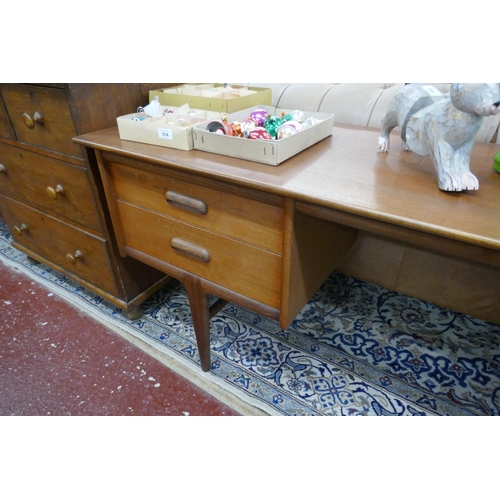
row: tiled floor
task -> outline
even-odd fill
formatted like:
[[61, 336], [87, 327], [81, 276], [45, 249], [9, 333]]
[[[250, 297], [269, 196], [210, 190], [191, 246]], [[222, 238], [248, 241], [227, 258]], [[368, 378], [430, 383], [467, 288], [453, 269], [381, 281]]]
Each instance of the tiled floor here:
[[234, 416], [239, 414], [114, 332], [25, 275], [0, 262], [0, 415], [161, 415]]

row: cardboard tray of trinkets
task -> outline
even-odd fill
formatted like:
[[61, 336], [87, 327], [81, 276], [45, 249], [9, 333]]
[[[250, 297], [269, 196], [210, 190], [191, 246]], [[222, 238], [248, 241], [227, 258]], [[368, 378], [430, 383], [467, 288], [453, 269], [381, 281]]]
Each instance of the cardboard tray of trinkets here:
[[[195, 149], [227, 156], [239, 158], [270, 165], [276, 166], [332, 134], [334, 122], [334, 115], [329, 113], [311, 112], [302, 112], [304, 119], [315, 118], [315, 124], [292, 135], [279, 139], [266, 140], [262, 139], [253, 139], [210, 132], [207, 128], [207, 123], [196, 124], [192, 130]], [[278, 108], [271, 106], [257, 106], [227, 115], [227, 123], [243, 122], [248, 119], [252, 112], [261, 109], [266, 110], [270, 116], [279, 116], [294, 113], [298, 110], [290, 110]]]
[[119, 133], [121, 139], [177, 149], [188, 150], [194, 149], [194, 143], [192, 135], [192, 130], [194, 126], [212, 119], [220, 118], [221, 114], [217, 112], [195, 109], [191, 109], [187, 103], [179, 108], [173, 107], [160, 106], [161, 110], [160, 116], [150, 116], [143, 112], [139, 112], [117, 117], [117, 122]]

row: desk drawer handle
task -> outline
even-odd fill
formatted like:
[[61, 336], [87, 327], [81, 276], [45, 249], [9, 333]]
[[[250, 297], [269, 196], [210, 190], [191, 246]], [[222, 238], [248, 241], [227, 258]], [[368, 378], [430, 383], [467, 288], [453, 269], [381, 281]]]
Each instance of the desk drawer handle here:
[[58, 195], [58, 194], [62, 195], [66, 194], [64, 192], [64, 187], [59, 184], [54, 188], [50, 186], [46, 188], [49, 197], [52, 199], [56, 199]]
[[186, 241], [179, 238], [173, 238], [171, 241], [171, 245], [173, 249], [181, 253], [195, 258], [204, 262], [210, 262], [210, 255], [208, 251], [203, 248]]
[[44, 124], [44, 120], [40, 113], [39, 112], [35, 112], [33, 116], [33, 118], [27, 113], [23, 113], [22, 117], [25, 125], [28, 129], [32, 129], [35, 127], [35, 123], [39, 123], [37, 124], [42, 125]]
[[187, 210], [204, 215], [206, 214], [208, 209], [206, 203], [202, 200], [184, 195], [173, 191], [167, 191], [165, 196], [168, 203], [175, 207]]
[[6, 174], [7, 172], [7, 171], [6, 167], [2, 164], [0, 164], [0, 173], [2, 173]]

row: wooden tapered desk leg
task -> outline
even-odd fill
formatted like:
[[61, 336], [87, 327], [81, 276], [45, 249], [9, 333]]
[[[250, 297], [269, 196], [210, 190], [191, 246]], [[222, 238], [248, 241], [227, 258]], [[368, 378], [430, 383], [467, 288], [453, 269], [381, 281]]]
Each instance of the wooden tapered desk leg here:
[[199, 278], [193, 276], [189, 276], [183, 280], [188, 296], [198, 348], [202, 370], [209, 371], [211, 366], [210, 351], [210, 325], [209, 298], [208, 294], [204, 292]]

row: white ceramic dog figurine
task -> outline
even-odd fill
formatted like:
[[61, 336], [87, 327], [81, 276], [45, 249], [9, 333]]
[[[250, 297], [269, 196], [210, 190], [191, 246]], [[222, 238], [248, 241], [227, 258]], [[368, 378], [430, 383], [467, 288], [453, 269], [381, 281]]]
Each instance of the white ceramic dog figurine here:
[[500, 112], [500, 83], [459, 83], [451, 85], [449, 96], [442, 94], [432, 86], [416, 84], [406, 85], [390, 102], [387, 112], [382, 119], [381, 134], [378, 141], [380, 151], [389, 151], [389, 134], [398, 125], [400, 129], [403, 147], [421, 155], [430, 155], [436, 171], [439, 189], [447, 191], [477, 190], [479, 186], [477, 178], [469, 171], [470, 156], [476, 135], [482, 123], [484, 116], [494, 115]]

